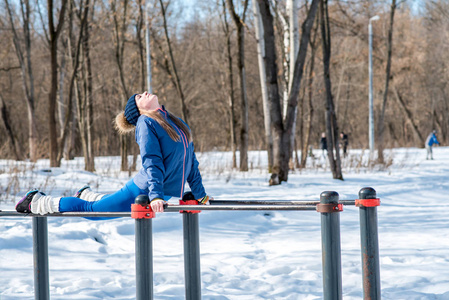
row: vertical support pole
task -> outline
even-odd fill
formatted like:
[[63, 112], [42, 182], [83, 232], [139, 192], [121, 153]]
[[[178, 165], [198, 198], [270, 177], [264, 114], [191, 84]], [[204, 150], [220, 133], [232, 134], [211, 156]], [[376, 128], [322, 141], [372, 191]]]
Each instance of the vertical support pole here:
[[[183, 227], [184, 249], [184, 260], [185, 282], [185, 288], [186, 300], [201, 300], [201, 285], [200, 254], [199, 231], [199, 217], [198, 215], [199, 211], [183, 211]], [[198, 204], [191, 192], [184, 193], [181, 203], [190, 204]]]
[[184, 246], [185, 283], [186, 300], [197, 300], [201, 299], [201, 288], [200, 265], [199, 233], [198, 213], [183, 212], [183, 224]]
[[379, 251], [378, 236], [377, 207], [381, 201], [376, 201], [371, 205], [364, 204], [363, 205], [363, 200], [370, 199], [378, 200], [376, 197], [376, 192], [373, 188], [362, 188], [359, 192], [359, 201], [362, 200], [362, 203], [358, 205], [360, 209], [360, 219], [362, 262], [363, 272], [363, 291], [365, 300], [376, 300], [381, 299], [380, 276]]
[[339, 193], [332, 191], [326, 191], [321, 193], [320, 198], [320, 203], [317, 207], [317, 211], [321, 213], [321, 225], [322, 247], [323, 280], [323, 300], [342, 300], [342, 294], [341, 261], [340, 228], [340, 217], [338, 212], [340, 211], [339, 200]]
[[136, 271], [136, 300], [153, 300], [153, 269], [152, 234], [152, 218], [154, 214], [150, 209], [148, 196], [144, 195], [140, 195], [136, 197], [135, 202], [132, 206], [132, 217], [135, 218], [135, 225]]
[[35, 300], [45, 300], [49, 299], [49, 288], [48, 253], [48, 236], [47, 217], [33, 217], [33, 248], [34, 266], [34, 270]]

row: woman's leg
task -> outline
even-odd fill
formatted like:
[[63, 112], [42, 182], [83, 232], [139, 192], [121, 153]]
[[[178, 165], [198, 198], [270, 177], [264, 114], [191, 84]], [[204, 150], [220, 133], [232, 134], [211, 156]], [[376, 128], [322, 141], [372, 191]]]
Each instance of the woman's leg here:
[[127, 212], [131, 211], [131, 204], [133, 204], [136, 197], [141, 194], [147, 194], [149, 191], [142, 190], [134, 184], [133, 180], [130, 180], [125, 186], [118, 191], [112, 194], [104, 196], [101, 200], [91, 202], [87, 201], [74, 197], [65, 197], [61, 198], [59, 205], [59, 212], [80, 211], [105, 212]]

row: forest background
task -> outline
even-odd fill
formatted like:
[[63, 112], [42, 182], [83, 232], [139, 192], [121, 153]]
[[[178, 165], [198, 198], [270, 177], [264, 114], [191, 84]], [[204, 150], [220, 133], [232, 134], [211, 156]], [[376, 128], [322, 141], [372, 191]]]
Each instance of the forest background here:
[[[149, 1], [148, 14], [143, 0], [0, 0], [0, 158], [19, 160], [49, 158], [52, 167], [58, 167], [62, 160], [84, 155], [86, 170], [95, 171], [94, 156], [122, 155], [121, 170], [134, 170], [138, 151], [132, 136], [120, 137], [113, 128], [113, 119], [133, 93], [148, 90], [145, 45], [145, 21], [149, 22], [150, 34], [152, 90], [169, 110], [187, 121], [193, 131], [196, 151], [220, 150], [234, 152], [234, 167], [244, 171], [248, 169], [241, 154], [246, 151], [268, 149], [269, 145], [264, 126], [267, 116], [264, 106], [259, 62], [256, 9], [251, 1], [223, 0], [189, 1], [173, 0]], [[368, 23], [372, 17], [378, 15], [380, 20], [373, 21], [373, 90], [376, 142], [380, 155], [384, 148], [422, 146], [429, 132], [436, 128], [440, 142], [447, 145], [449, 137], [449, 96], [447, 63], [449, 59], [449, 0], [412, 1], [380, 0], [297, 0], [296, 16], [302, 38], [313, 7], [318, 3], [310, 28], [298, 90], [292, 145], [293, 155], [288, 168], [303, 168], [310, 147], [318, 148], [322, 132], [331, 133], [338, 154], [338, 132], [343, 131], [349, 136], [350, 148], [368, 149], [368, 37]], [[258, 5], [266, 4], [273, 19], [271, 37], [275, 41], [277, 94], [280, 99], [288, 100], [294, 62], [289, 56], [291, 29], [288, 1], [257, 0]], [[330, 124], [326, 118], [331, 118], [336, 124], [330, 132]], [[285, 118], [288, 102], [281, 102]], [[131, 162], [127, 158], [130, 153], [135, 157]], [[379, 162], [387, 164], [379, 154]], [[269, 38], [265, 27], [264, 39]]]

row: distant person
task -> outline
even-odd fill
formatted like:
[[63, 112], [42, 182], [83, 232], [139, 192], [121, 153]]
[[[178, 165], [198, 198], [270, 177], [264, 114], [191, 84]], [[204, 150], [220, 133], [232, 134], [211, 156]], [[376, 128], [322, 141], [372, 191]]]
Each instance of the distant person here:
[[427, 154], [426, 159], [428, 160], [430, 156], [430, 159], [433, 160], [433, 153], [432, 148], [434, 144], [440, 145], [438, 144], [440, 144], [436, 136], [436, 130], [433, 130], [428, 136], [426, 140], [425, 145], [427, 152]]
[[342, 131], [340, 134], [340, 144], [343, 151], [343, 157], [346, 157], [347, 155], [348, 140], [348, 136]]
[[327, 148], [327, 141], [325, 133], [323, 132], [321, 136], [320, 143], [320, 149], [321, 147], [323, 157], [325, 157], [327, 154], [328, 149]]
[[43, 214], [58, 212], [124, 212], [131, 211], [131, 206], [138, 195], [148, 195], [151, 208], [154, 212], [163, 212], [166, 201], [173, 197], [183, 198], [185, 183], [188, 182], [193, 197], [201, 204], [207, 204], [209, 197], [205, 191], [194, 150], [191, 131], [186, 123], [166, 110], [164, 106], [160, 105], [156, 95], [145, 92], [130, 97], [123, 112], [117, 115], [115, 120], [117, 129], [120, 133], [135, 132], [136, 141], [140, 148], [140, 153], [142, 160], [142, 167], [139, 173], [129, 180], [123, 188], [112, 194], [106, 195], [94, 192], [87, 186], [79, 190], [74, 197], [57, 197], [47, 196], [37, 190], [30, 191], [16, 204], [16, 211], [23, 213]]

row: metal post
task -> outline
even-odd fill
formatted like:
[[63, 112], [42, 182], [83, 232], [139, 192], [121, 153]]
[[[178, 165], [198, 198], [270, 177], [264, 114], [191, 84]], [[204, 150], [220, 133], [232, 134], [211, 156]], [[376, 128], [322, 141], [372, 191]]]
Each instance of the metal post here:
[[323, 300], [342, 300], [342, 294], [341, 263], [340, 227], [340, 219], [338, 207], [339, 195], [337, 192], [331, 191], [326, 191], [321, 193], [320, 198], [320, 203], [317, 207], [317, 211], [321, 213], [321, 225], [323, 273]]
[[44, 300], [49, 299], [49, 279], [48, 256], [48, 236], [47, 217], [33, 217], [33, 246], [34, 266], [34, 270], [35, 300]]
[[146, 47], [146, 59], [147, 79], [147, 85], [148, 93], [152, 93], [152, 87], [151, 80], [152, 82], [151, 63], [151, 55], [150, 42], [149, 21], [149, 8], [150, 4], [148, 0], [146, 0], [145, 7], [145, 27]]
[[[153, 264], [152, 241], [152, 218], [135, 218], [135, 225], [136, 269], [136, 300], [149, 300], [153, 299]], [[139, 195], [135, 200], [135, 205], [149, 206], [149, 200], [147, 195]]]
[[378, 20], [380, 16], [375, 16], [369, 19], [368, 32], [369, 30], [369, 144], [370, 154], [373, 155], [374, 151], [374, 125], [373, 104], [373, 73], [372, 50], [372, 40], [373, 36], [372, 31], [372, 21]]
[[[363, 278], [363, 283], [364, 299], [374, 300], [381, 299], [380, 278], [379, 250], [378, 237], [377, 206], [368, 206], [358, 205], [360, 208], [360, 219], [361, 241], [362, 256]], [[359, 191], [359, 199], [376, 199], [376, 191], [371, 188], [364, 188]]]
[[184, 243], [184, 254], [185, 276], [185, 284], [186, 300], [197, 300], [201, 299], [201, 288], [200, 265], [199, 233], [198, 213], [183, 213], [183, 221]]
[[[201, 284], [200, 255], [199, 232], [199, 220], [198, 211], [183, 211], [183, 226], [184, 248], [184, 261], [185, 283], [185, 288], [186, 300], [201, 300]], [[192, 193], [187, 191], [184, 195], [182, 200], [188, 203], [193, 200], [197, 203]]]

